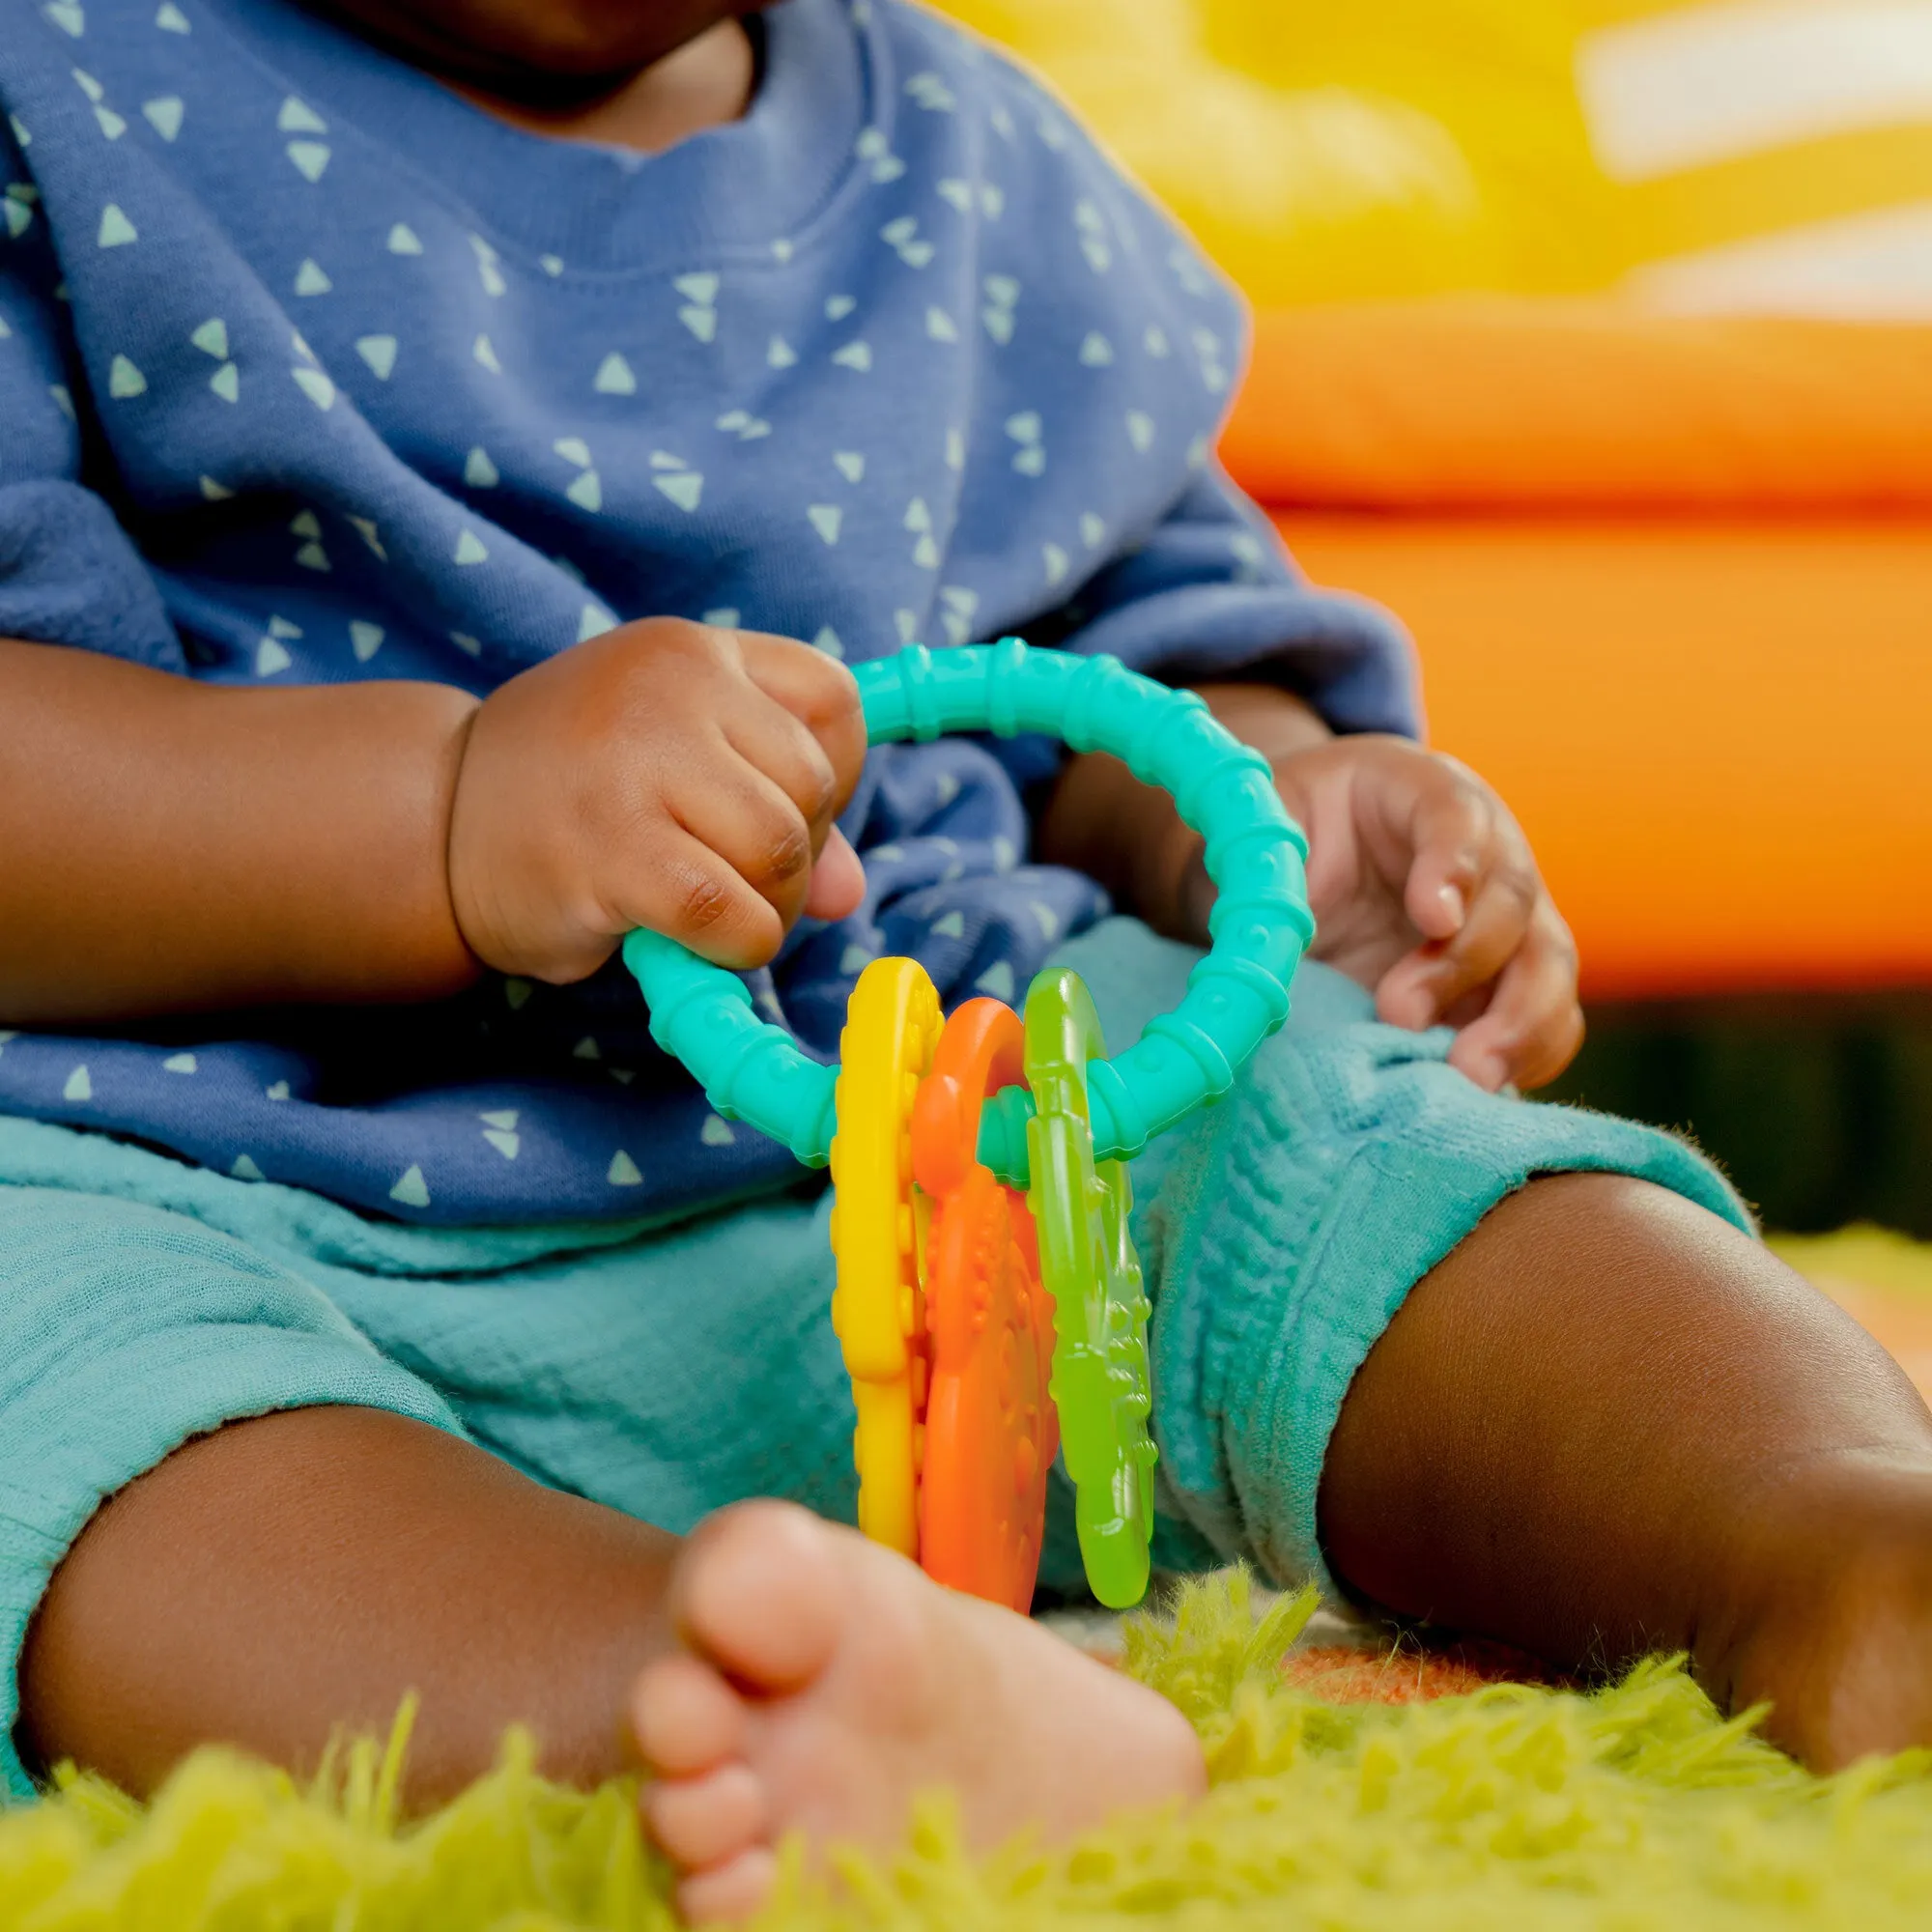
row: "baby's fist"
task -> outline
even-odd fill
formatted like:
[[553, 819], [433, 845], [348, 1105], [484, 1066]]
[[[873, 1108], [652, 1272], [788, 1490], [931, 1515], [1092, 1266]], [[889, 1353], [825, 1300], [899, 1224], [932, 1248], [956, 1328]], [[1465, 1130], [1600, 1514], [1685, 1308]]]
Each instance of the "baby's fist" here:
[[448, 870], [452, 908], [466, 942], [480, 960], [501, 971], [564, 984], [594, 973], [627, 932], [641, 925], [669, 935], [715, 962], [740, 971], [768, 962], [797, 917], [841, 918], [857, 906], [865, 889], [859, 862], [833, 823], [857, 784], [867, 742], [856, 686], [845, 668], [806, 644], [658, 617], [631, 623], [525, 671], [493, 694], [475, 712], [463, 752], [451, 815]]

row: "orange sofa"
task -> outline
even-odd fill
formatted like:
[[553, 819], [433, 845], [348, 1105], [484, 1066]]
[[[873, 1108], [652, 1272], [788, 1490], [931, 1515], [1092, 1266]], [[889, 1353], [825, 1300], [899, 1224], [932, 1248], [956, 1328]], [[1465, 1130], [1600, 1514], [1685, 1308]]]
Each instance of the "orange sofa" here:
[[1612, 305], [1485, 301], [1300, 309], [1262, 318], [1252, 374], [1222, 448], [1234, 475], [1267, 506], [1310, 577], [1376, 596], [1405, 618], [1419, 644], [1433, 740], [1487, 775], [1517, 809], [1581, 945], [1590, 998], [1932, 983], [1932, 329], [1759, 321], [1643, 320]]

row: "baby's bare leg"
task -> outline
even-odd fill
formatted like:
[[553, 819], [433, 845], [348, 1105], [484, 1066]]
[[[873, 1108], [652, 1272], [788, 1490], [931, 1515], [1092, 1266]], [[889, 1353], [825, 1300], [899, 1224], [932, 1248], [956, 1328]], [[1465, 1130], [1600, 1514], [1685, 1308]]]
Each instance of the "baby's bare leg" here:
[[138, 1792], [150, 1790], [183, 1754], [206, 1740], [233, 1742], [298, 1770], [313, 1764], [338, 1723], [384, 1732], [408, 1690], [423, 1696], [410, 1767], [412, 1801], [436, 1802], [490, 1767], [506, 1723], [521, 1719], [539, 1726], [547, 1767], [559, 1777], [592, 1782], [624, 1766], [622, 1715], [633, 1678], [666, 1638], [659, 1611], [678, 1542], [616, 1513], [537, 1486], [475, 1446], [416, 1421], [370, 1409], [318, 1406], [234, 1424], [188, 1444], [100, 1509], [59, 1569], [35, 1621], [21, 1664], [22, 1742], [43, 1764], [69, 1755]]
[[298, 1769], [313, 1764], [338, 1722], [383, 1729], [408, 1690], [422, 1695], [407, 1795], [434, 1803], [488, 1769], [509, 1722], [530, 1723], [554, 1776], [589, 1783], [642, 1760], [658, 1776], [645, 1800], [647, 1822], [683, 1874], [682, 1903], [691, 1918], [738, 1916], [770, 1888], [776, 1836], [796, 1827], [814, 1839], [895, 1839], [920, 1788], [952, 1786], [974, 1836], [992, 1842], [1030, 1823], [1070, 1833], [1122, 1805], [1195, 1793], [1205, 1780], [1199, 1742], [1175, 1708], [1014, 1614], [944, 1592], [904, 1560], [784, 1503], [752, 1503], [720, 1513], [686, 1542], [528, 1481], [481, 1450], [425, 1425], [373, 1410], [317, 1407], [233, 1425], [180, 1451], [99, 1511], [55, 1576], [22, 1659], [22, 1746], [43, 1763], [70, 1755], [145, 1792], [197, 1743], [227, 1740]]
[[1508, 1639], [1565, 1665], [1613, 1664], [1649, 1649], [1690, 1649], [1704, 1683], [1724, 1702], [1775, 1701], [1771, 1734], [1813, 1764], [1831, 1767], [1867, 1751], [1932, 1742], [1932, 1417], [1901, 1371], [1857, 1325], [1757, 1245], [1681, 1198], [1629, 1179], [1577, 1176], [1540, 1179], [1505, 1203], [1420, 1284], [1359, 1373], [1334, 1436], [1321, 1492], [1321, 1532], [1334, 1571], [1367, 1596], [1399, 1611]]

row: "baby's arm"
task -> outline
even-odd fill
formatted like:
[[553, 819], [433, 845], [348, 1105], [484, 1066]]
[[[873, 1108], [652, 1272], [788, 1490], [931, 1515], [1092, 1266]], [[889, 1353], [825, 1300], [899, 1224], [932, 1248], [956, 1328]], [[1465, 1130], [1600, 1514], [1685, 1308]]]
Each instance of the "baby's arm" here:
[[484, 965], [563, 982], [593, 972], [632, 924], [651, 924], [733, 966], [762, 962], [803, 908], [842, 915], [859, 890], [858, 867], [831, 826], [857, 779], [865, 737], [850, 675], [805, 645], [664, 619], [634, 623], [521, 675], [481, 703], [451, 687], [403, 682], [261, 690], [213, 687], [83, 651], [0, 639], [0, 1023], [69, 1023], [201, 1008], [313, 1001], [422, 1001], [458, 990]]

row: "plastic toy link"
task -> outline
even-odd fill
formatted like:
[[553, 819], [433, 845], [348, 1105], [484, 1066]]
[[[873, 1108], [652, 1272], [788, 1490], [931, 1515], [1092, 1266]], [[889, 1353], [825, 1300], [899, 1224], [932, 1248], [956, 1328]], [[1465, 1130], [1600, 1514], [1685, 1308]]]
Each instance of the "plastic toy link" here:
[[952, 1585], [1024, 1610], [1031, 1599], [1042, 1531], [1047, 1469], [1063, 1438], [1088, 1580], [1102, 1603], [1123, 1608], [1145, 1593], [1153, 1520], [1147, 1302], [1130, 1236], [1126, 1161], [1199, 1106], [1225, 1094], [1247, 1058], [1288, 1017], [1290, 982], [1313, 931], [1305, 886], [1306, 842], [1281, 807], [1266, 760], [1224, 732], [1196, 696], [1160, 687], [1108, 658], [1034, 651], [1014, 640], [932, 654], [918, 645], [856, 670], [871, 740], [930, 740], [948, 732], [1053, 733], [1077, 751], [1106, 750], [1174, 796], [1182, 818], [1205, 837], [1207, 871], [1218, 890], [1208, 953], [1193, 970], [1185, 998], [1117, 1060], [1107, 1060], [1091, 998], [1070, 971], [1037, 978], [1021, 1021], [995, 1001], [972, 1002], [942, 1027], [937, 992], [916, 961], [880, 959], [863, 974], [849, 1004], [840, 1068], [813, 1063], [785, 1032], [758, 1019], [744, 981], [654, 933], [633, 932], [623, 950], [650, 1006], [652, 1037], [691, 1068], [716, 1111], [781, 1140], [805, 1164], [834, 1168], [835, 1323], [855, 1390], [861, 1526]]

